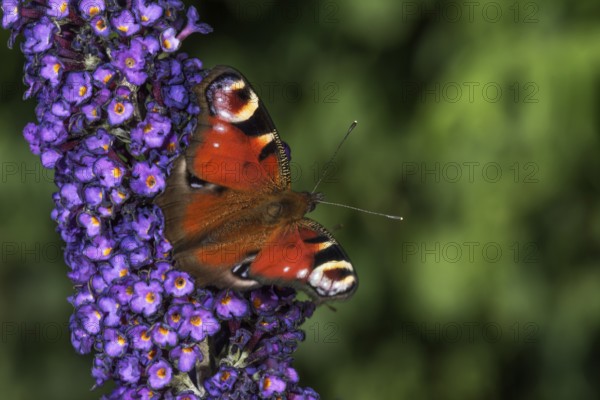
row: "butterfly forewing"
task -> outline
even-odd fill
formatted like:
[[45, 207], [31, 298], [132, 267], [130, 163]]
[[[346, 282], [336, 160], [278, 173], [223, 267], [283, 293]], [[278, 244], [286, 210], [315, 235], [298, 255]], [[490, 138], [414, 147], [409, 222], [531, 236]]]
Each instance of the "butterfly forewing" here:
[[257, 191], [277, 189], [282, 190], [290, 187], [289, 163], [285, 153], [284, 146], [266, 109], [247, 80], [238, 72], [231, 68], [221, 66], [213, 69], [203, 80], [196, 90], [201, 109], [198, 131], [192, 138], [186, 157], [190, 171], [201, 180], [240, 191]]

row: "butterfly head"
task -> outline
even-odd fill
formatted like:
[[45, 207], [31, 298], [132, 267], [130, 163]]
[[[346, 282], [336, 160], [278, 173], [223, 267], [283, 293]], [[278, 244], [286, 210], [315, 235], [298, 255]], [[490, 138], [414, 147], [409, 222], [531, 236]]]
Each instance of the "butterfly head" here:
[[314, 211], [318, 203], [322, 201], [325, 197], [324, 193], [318, 192], [314, 193], [308, 192], [303, 192], [308, 198], [308, 208], [307, 213]]

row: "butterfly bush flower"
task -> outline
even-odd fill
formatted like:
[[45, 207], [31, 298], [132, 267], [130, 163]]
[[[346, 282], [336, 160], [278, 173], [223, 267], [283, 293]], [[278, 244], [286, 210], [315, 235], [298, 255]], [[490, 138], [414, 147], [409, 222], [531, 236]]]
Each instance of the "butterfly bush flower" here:
[[163, 213], [152, 200], [162, 193], [173, 163], [186, 147], [200, 111], [193, 89], [203, 78], [202, 62], [178, 51], [182, 42], [193, 33], [208, 34], [212, 29], [201, 20], [195, 7], [185, 8], [181, 0], [2, 0], [2, 26], [10, 31], [9, 48], [21, 37], [20, 47], [25, 57], [24, 81], [27, 86], [24, 97], [36, 100], [36, 123], [26, 124], [23, 133], [33, 153], [40, 156], [43, 167], [54, 169], [57, 190], [53, 197], [55, 207], [51, 215], [65, 244], [65, 259], [76, 291], [68, 299], [74, 309], [69, 321], [72, 345], [79, 354], [94, 353], [91, 375], [97, 387], [111, 380], [117, 385], [105, 399], [257, 399], [262, 398], [319, 399], [313, 389], [298, 387], [298, 375], [292, 366], [292, 354], [305, 334], [298, 328], [314, 309], [314, 303], [295, 300], [294, 290], [269, 286], [247, 293], [199, 287], [192, 276], [175, 268], [169, 242], [165, 239]]

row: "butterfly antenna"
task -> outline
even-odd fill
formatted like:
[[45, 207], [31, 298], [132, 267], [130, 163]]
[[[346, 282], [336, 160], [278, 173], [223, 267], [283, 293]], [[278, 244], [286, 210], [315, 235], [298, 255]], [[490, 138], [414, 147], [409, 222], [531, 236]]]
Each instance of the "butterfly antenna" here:
[[319, 200], [315, 200], [316, 203], [324, 204], [346, 208], [365, 213], [370, 214], [376, 215], [391, 219], [398, 220], [403, 220], [403, 217], [399, 216], [385, 214], [367, 210], [347, 205]]
[[316, 184], [310, 194], [314, 194], [317, 188], [320, 184], [326, 175], [336, 156], [342, 146], [349, 136], [352, 131], [357, 125], [357, 121], [353, 121], [344, 137], [340, 142], [337, 148], [327, 164], [325, 164], [325, 168]]

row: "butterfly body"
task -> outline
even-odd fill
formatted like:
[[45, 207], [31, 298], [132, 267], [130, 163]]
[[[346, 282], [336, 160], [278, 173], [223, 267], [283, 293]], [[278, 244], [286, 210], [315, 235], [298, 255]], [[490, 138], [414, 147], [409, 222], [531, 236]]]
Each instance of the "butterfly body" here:
[[346, 298], [353, 293], [357, 285], [357, 277], [347, 255], [326, 229], [316, 222], [305, 217], [315, 206], [322, 197], [320, 193], [296, 192], [291, 189], [288, 149], [281, 140], [264, 106], [246, 79], [237, 71], [229, 67], [217, 67], [210, 71], [196, 89], [201, 109], [197, 128], [184, 155], [176, 161], [167, 182], [167, 190], [156, 201], [164, 212], [166, 236], [173, 246], [174, 256], [178, 267], [193, 274], [199, 283], [223, 288], [248, 289], [264, 284], [291, 286], [305, 291], [317, 299], [324, 300]]

